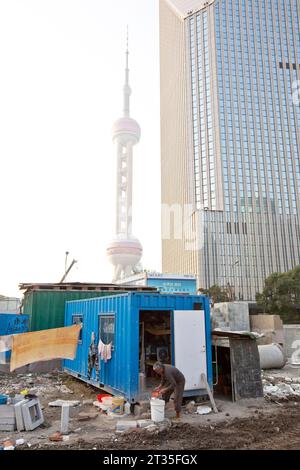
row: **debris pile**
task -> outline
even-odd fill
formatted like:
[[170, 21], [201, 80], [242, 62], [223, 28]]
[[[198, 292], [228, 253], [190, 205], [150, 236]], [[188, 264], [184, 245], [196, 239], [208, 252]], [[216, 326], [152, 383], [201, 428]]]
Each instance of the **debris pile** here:
[[190, 401], [185, 407], [185, 414], [191, 414], [206, 415], [212, 413], [213, 409], [209, 406], [201, 405], [200, 406], [194, 401]]
[[25, 390], [29, 394], [33, 394], [38, 397], [47, 394], [56, 394], [59, 392], [65, 394], [72, 394], [73, 392], [65, 385], [63, 383], [59, 376], [55, 374], [44, 374], [41, 376], [30, 373], [28, 374], [18, 374], [12, 377], [11, 375], [1, 375], [0, 390], [0, 394], [14, 395], [20, 393]]
[[265, 398], [271, 401], [292, 400], [300, 400], [300, 377], [292, 378], [281, 375], [272, 376], [266, 373], [262, 373], [262, 380]]
[[117, 422], [116, 428], [116, 432], [119, 433], [134, 432], [141, 431], [139, 432], [145, 431], [151, 434], [160, 434], [168, 429], [173, 425], [169, 419], [165, 419], [164, 421], [157, 423], [152, 422], [154, 421], [148, 420], [124, 420]]
[[0, 450], [5, 450], [3, 451], [11, 450], [15, 450], [16, 446], [18, 448], [24, 448], [24, 446], [30, 447], [30, 444], [28, 443], [23, 439], [16, 439], [18, 440], [12, 439], [8, 439], [1, 441], [0, 442]]

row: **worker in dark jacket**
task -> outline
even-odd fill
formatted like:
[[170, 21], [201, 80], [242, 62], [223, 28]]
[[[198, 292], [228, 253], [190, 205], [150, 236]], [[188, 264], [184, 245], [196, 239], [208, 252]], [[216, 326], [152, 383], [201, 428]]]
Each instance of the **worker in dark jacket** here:
[[170, 365], [166, 365], [158, 362], [153, 366], [153, 370], [159, 375], [161, 376], [161, 382], [159, 386], [155, 389], [166, 403], [168, 403], [173, 392], [174, 392], [174, 405], [176, 413], [176, 418], [179, 420], [182, 406], [183, 394], [185, 386], [185, 378], [183, 374], [175, 367]]

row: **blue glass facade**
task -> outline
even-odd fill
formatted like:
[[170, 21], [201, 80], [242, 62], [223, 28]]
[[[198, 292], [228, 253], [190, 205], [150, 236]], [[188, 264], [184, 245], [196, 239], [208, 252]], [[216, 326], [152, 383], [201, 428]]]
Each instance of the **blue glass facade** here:
[[[272, 272], [289, 270], [300, 262], [300, 107], [293, 99], [294, 84], [300, 79], [300, 0], [217, 0], [189, 17], [186, 21], [189, 37], [189, 51], [191, 75], [195, 181], [195, 203], [199, 210], [205, 209], [204, 246], [200, 254], [200, 284], [206, 288], [214, 284], [233, 286], [236, 298], [252, 300], [262, 287], [265, 278]], [[218, 173], [222, 180], [218, 182]]]
[[297, 196], [300, 190], [299, 169], [299, 147], [298, 142], [300, 127], [300, 107], [293, 104], [293, 84], [299, 76], [299, 27], [297, 1], [281, 0], [223, 1], [218, 0], [215, 5], [215, 24], [217, 51], [217, 60], [221, 141], [224, 171], [224, 183], [227, 194], [225, 198], [226, 211], [238, 211], [238, 197], [242, 211], [262, 213], [270, 211], [278, 214], [297, 215]]

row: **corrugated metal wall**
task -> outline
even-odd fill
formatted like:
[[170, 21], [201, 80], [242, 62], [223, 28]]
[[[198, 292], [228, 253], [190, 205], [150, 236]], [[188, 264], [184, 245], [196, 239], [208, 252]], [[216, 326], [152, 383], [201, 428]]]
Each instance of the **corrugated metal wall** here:
[[[24, 333], [28, 332], [29, 326], [29, 319], [28, 315], [4, 314], [0, 314], [0, 336], [4, 336], [8, 335]], [[11, 350], [4, 353], [0, 353], [0, 364], [5, 364], [9, 363], [11, 355]]]
[[29, 319], [28, 315], [3, 314], [0, 314], [0, 335], [2, 336], [23, 333], [27, 332], [29, 327]]
[[74, 315], [83, 315], [82, 342], [78, 344], [77, 354], [74, 361], [64, 360], [64, 368], [73, 374], [82, 376], [83, 380], [87, 381], [88, 359], [88, 352], [91, 341], [92, 332], [96, 333], [96, 342], [99, 343], [99, 315], [115, 313], [115, 341], [112, 359], [106, 364], [101, 360], [100, 385], [96, 380], [95, 371], [93, 370], [91, 383], [97, 386], [103, 386], [115, 393], [120, 393], [131, 401], [136, 401], [139, 389], [139, 310], [193, 310], [196, 304], [202, 303], [201, 309], [205, 309], [206, 316], [208, 377], [210, 382], [212, 381], [210, 323], [209, 304], [207, 298], [198, 296], [184, 296], [134, 293], [125, 295], [82, 301], [66, 303], [66, 313], [65, 326], [72, 325]]
[[68, 301], [92, 298], [111, 295], [111, 292], [91, 291], [56, 291], [52, 290], [48, 291], [39, 290], [35, 291], [28, 291], [24, 296], [23, 313], [29, 315], [29, 327], [30, 331], [38, 331], [55, 328], [59, 328], [64, 326], [65, 303]]
[[[83, 315], [83, 320], [82, 343], [79, 343], [76, 357], [74, 361], [64, 361], [65, 368], [81, 375], [87, 379], [88, 365], [88, 352], [91, 341], [91, 335], [93, 331], [96, 335], [96, 342], [99, 343], [99, 314], [111, 313], [115, 313], [115, 340], [114, 349], [111, 360], [106, 364], [101, 360], [100, 382], [120, 393], [124, 394], [129, 398], [136, 395], [138, 391], [138, 337], [139, 331], [138, 310], [130, 308], [131, 295], [125, 295], [112, 297], [67, 303], [66, 310], [66, 325], [71, 325], [73, 315]], [[95, 372], [93, 369], [92, 376], [92, 382], [96, 379]]]

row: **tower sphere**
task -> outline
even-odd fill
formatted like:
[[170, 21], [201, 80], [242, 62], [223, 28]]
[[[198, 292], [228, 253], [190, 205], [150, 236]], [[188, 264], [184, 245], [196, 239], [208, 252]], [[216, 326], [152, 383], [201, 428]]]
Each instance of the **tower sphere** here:
[[141, 244], [138, 239], [133, 237], [128, 239], [117, 238], [111, 241], [107, 247], [107, 255], [109, 260], [112, 265], [117, 266], [119, 265], [125, 268], [127, 266], [136, 266], [140, 262], [143, 253], [143, 249]]
[[133, 119], [129, 117], [123, 117], [118, 120], [115, 123], [112, 130], [113, 136], [113, 141], [120, 140], [126, 144], [130, 140], [134, 145], [138, 143], [140, 139], [141, 135], [141, 129], [138, 123]]

